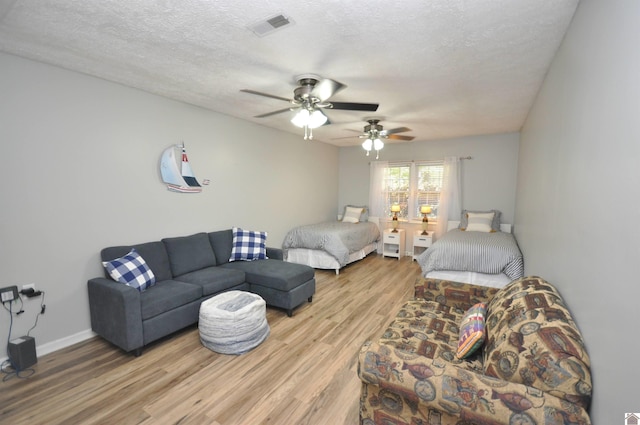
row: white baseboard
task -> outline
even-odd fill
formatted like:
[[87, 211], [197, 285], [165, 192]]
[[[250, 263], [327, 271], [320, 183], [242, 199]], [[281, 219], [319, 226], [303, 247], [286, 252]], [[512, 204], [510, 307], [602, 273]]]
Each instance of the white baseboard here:
[[61, 349], [86, 340], [98, 335], [89, 329], [78, 333], [44, 344], [40, 345], [36, 345], [37, 356], [42, 356], [56, 351]]
[[[78, 333], [47, 343], [41, 345], [36, 345], [36, 353], [37, 357], [43, 356], [50, 353], [54, 352], [72, 345], [86, 340], [92, 338], [98, 334], [89, 329]], [[0, 363], [4, 362], [8, 357], [0, 358]]]

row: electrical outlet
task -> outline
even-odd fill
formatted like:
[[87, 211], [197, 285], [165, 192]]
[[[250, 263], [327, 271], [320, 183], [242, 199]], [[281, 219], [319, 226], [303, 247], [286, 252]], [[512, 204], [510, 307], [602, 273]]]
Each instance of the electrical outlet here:
[[23, 291], [30, 288], [36, 291], [35, 283], [32, 283], [23, 285], [22, 286], [21, 288]]
[[0, 289], [0, 298], [2, 303], [14, 301], [18, 298], [18, 295], [17, 286], [9, 286], [11, 287], [7, 287]]

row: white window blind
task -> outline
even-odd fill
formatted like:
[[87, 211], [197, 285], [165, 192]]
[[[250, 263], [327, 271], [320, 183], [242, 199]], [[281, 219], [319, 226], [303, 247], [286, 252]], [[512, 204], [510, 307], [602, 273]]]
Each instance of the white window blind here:
[[422, 161], [420, 162], [403, 162], [389, 163], [384, 173], [383, 189], [386, 194], [384, 215], [392, 218], [391, 205], [398, 204], [401, 210], [398, 214], [399, 218], [410, 219], [416, 219], [421, 218], [420, 207], [427, 204], [433, 209], [428, 218], [436, 219], [437, 215], [443, 178], [443, 161]]

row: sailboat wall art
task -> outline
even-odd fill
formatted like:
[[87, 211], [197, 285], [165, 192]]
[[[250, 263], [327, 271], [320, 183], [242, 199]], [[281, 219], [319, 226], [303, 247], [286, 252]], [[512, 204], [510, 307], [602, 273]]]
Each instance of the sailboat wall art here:
[[[168, 190], [176, 192], [187, 193], [198, 193], [202, 191], [202, 187], [194, 175], [188, 160], [184, 143], [172, 145], [165, 150], [162, 155], [160, 165], [160, 169], [163, 182], [166, 183]], [[180, 152], [180, 157], [175, 153]]]

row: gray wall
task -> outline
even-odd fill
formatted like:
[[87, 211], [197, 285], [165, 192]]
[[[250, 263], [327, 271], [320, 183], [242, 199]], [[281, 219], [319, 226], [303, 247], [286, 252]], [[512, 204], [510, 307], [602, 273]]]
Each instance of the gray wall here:
[[580, 2], [570, 28], [549, 72], [521, 134], [516, 210], [516, 235], [524, 254], [526, 273], [540, 275], [556, 285], [564, 296], [585, 338], [592, 363], [594, 398], [591, 411], [593, 424], [623, 423], [624, 413], [640, 411], [639, 390], [640, 372], [637, 366], [640, 341], [638, 328], [640, 287], [636, 266], [640, 258], [640, 196], [640, 49], [640, 2], [634, 0], [590, 1]]
[[[240, 226], [248, 229], [269, 231], [268, 245], [280, 246], [287, 230], [294, 226], [335, 218], [338, 198], [338, 147], [305, 141], [300, 136], [284, 133], [91, 77], [9, 55], [0, 54], [0, 141], [3, 153], [0, 192], [0, 287], [33, 283], [46, 293], [46, 312], [33, 332], [40, 355], [90, 335], [86, 280], [103, 273], [99, 261], [99, 249], [110, 245], [143, 242], [167, 237]], [[159, 158], [164, 148], [184, 140], [191, 164], [197, 178], [212, 180], [200, 194], [180, 194], [167, 191], [159, 178]], [[40, 307], [36, 299], [25, 302], [25, 313], [14, 320], [13, 338], [24, 335], [31, 326]], [[6, 341], [9, 315], [4, 309], [0, 313], [0, 341]]]
[[[462, 160], [462, 209], [497, 209], [503, 212], [503, 222], [513, 223], [514, 216], [519, 137], [518, 133], [509, 133], [442, 140], [405, 143], [397, 144], [387, 143], [380, 153], [380, 160], [390, 161], [425, 160], [442, 160], [447, 156], [472, 156], [473, 160]], [[360, 146], [340, 148], [339, 157], [339, 207], [349, 204], [368, 204], [369, 196], [369, 162], [375, 159], [375, 153], [369, 156]]]

